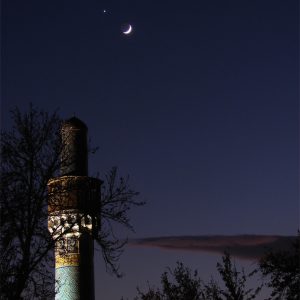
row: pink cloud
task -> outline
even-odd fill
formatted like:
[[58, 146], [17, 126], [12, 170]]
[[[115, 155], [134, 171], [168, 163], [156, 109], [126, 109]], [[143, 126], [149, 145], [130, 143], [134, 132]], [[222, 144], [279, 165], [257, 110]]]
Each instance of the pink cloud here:
[[260, 235], [237, 235], [233, 236], [215, 235], [208, 235], [204, 236], [176, 236], [162, 237], [142, 238], [129, 241], [129, 246], [140, 247], [154, 247], [163, 249], [174, 250], [202, 251], [205, 252], [224, 253], [224, 251], [228, 251], [231, 255], [245, 259], [258, 259], [268, 250], [287, 250], [291, 245], [291, 243], [297, 238], [294, 236]]

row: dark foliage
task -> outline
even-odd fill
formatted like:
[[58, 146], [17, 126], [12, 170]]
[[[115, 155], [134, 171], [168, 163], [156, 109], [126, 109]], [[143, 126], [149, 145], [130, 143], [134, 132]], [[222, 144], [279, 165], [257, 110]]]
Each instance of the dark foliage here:
[[[171, 300], [175, 299], [182, 300], [186, 299], [193, 300], [244, 300], [257, 299], [264, 285], [271, 289], [271, 294], [268, 300], [300, 300], [300, 261], [299, 242], [300, 238], [298, 233], [298, 237], [288, 250], [284, 251], [270, 251], [266, 253], [260, 261], [258, 267], [254, 271], [247, 275], [243, 271], [238, 271], [229, 254], [225, 253], [222, 258], [222, 262], [217, 264], [217, 269], [222, 279], [224, 288], [212, 278], [209, 283], [204, 283], [198, 276], [196, 271], [192, 274], [191, 270], [183, 266], [183, 263], [178, 263], [174, 271], [169, 270], [162, 275], [161, 279], [162, 289], [149, 287], [147, 292], [142, 292], [138, 287], [138, 295], [134, 300]], [[247, 280], [255, 274], [261, 274], [266, 282], [261, 282], [256, 289], [250, 289], [246, 288]]]
[[245, 274], [244, 270], [240, 271], [237, 271], [236, 266], [232, 263], [232, 259], [228, 253], [225, 253], [222, 259], [222, 264], [220, 263], [217, 264], [217, 269], [220, 274], [222, 279], [225, 284], [226, 288], [225, 290], [220, 289], [220, 293], [224, 298], [222, 299], [235, 300], [246, 300], [255, 299], [262, 287], [260, 286], [254, 290], [246, 288], [246, 284], [247, 278], [251, 277], [257, 271], [254, 271], [247, 276]]
[[268, 280], [266, 285], [272, 289], [271, 298], [268, 299], [281, 299], [300, 300], [300, 260], [299, 243], [300, 239], [298, 233], [298, 238], [291, 246], [291, 250], [287, 251], [283, 251], [275, 252], [270, 251], [261, 259], [260, 264], [260, 268], [263, 275]]
[[184, 267], [184, 265], [180, 262], [178, 262], [174, 270], [169, 269], [162, 274], [161, 278], [162, 290], [149, 287], [148, 291], [144, 294], [138, 287], [138, 297], [134, 298], [137, 300], [139, 299], [146, 300], [166, 300], [164, 299], [173, 300], [190, 299], [192, 300], [201, 299], [201, 292], [202, 282], [198, 276], [197, 271], [193, 272], [188, 268]]
[[142, 292], [138, 287], [138, 295], [135, 300], [141, 299], [142, 300], [223, 300], [227, 299], [232, 300], [244, 300], [255, 299], [262, 287], [257, 288], [255, 291], [246, 288], [246, 283], [247, 279], [254, 274], [253, 272], [247, 276], [242, 272], [238, 271], [233, 263], [229, 254], [226, 252], [222, 258], [222, 263], [217, 263], [217, 268], [220, 274], [226, 289], [221, 288], [217, 282], [212, 278], [207, 284], [203, 282], [198, 275], [197, 271], [192, 272], [189, 268], [185, 267], [182, 263], [178, 263], [174, 271], [170, 269], [161, 276], [162, 289], [149, 288], [147, 292]]

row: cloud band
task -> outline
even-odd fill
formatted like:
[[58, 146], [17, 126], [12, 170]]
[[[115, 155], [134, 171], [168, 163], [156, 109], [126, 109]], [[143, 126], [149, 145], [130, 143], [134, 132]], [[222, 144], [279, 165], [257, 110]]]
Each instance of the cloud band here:
[[295, 236], [260, 235], [235, 235], [231, 236], [219, 235], [204, 235], [202, 236], [176, 236], [162, 237], [142, 238], [128, 241], [130, 246], [141, 247], [154, 247], [163, 249], [174, 250], [197, 251], [219, 253], [224, 253], [224, 251], [228, 251], [232, 255], [244, 259], [259, 259], [266, 251], [271, 250], [275, 251], [282, 250], [288, 250], [291, 246], [292, 242], [296, 240]]

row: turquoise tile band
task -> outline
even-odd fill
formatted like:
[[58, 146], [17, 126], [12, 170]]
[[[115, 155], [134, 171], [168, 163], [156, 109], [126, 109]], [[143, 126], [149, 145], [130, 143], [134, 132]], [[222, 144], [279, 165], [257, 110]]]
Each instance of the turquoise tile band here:
[[79, 282], [79, 267], [77, 266], [66, 266], [64, 267], [56, 268], [55, 276], [58, 283], [57, 288], [58, 286], [58, 291], [55, 297], [55, 300], [80, 300]]

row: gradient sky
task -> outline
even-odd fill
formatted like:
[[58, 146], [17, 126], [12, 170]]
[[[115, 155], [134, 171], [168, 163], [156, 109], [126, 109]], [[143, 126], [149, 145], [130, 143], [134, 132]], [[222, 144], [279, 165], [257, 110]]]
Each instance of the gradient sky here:
[[[299, 216], [298, 192], [299, 44], [299, 2], [295, 0], [285, 1], [280, 0], [248, 1], [232, 0], [148, 1], [78, 1], [2, 0], [2, 57], [1, 122], [4, 127], [10, 127], [9, 110], [15, 106], [25, 110], [30, 102], [43, 109], [50, 111], [58, 108], [63, 119], [75, 115], [87, 124], [93, 145], [99, 146], [100, 150], [90, 158], [90, 175], [103, 174], [111, 167], [117, 165], [123, 174], [130, 174], [133, 187], [141, 193], [140, 199], [147, 201], [147, 206], [132, 210], [131, 218], [136, 231], [130, 238], [219, 234], [224, 235], [247, 234], [296, 235]], [[220, 256], [184, 251], [175, 251], [129, 246], [121, 260], [121, 268], [127, 276], [119, 281], [107, 275], [100, 259], [96, 258], [96, 299], [117, 300], [121, 295], [133, 297], [137, 284], [155, 283], [166, 266], [174, 266], [175, 260], [181, 260], [193, 268], [198, 268], [204, 277], [213, 273]], [[125, 21], [133, 25], [133, 35], [123, 36], [119, 28]]]

